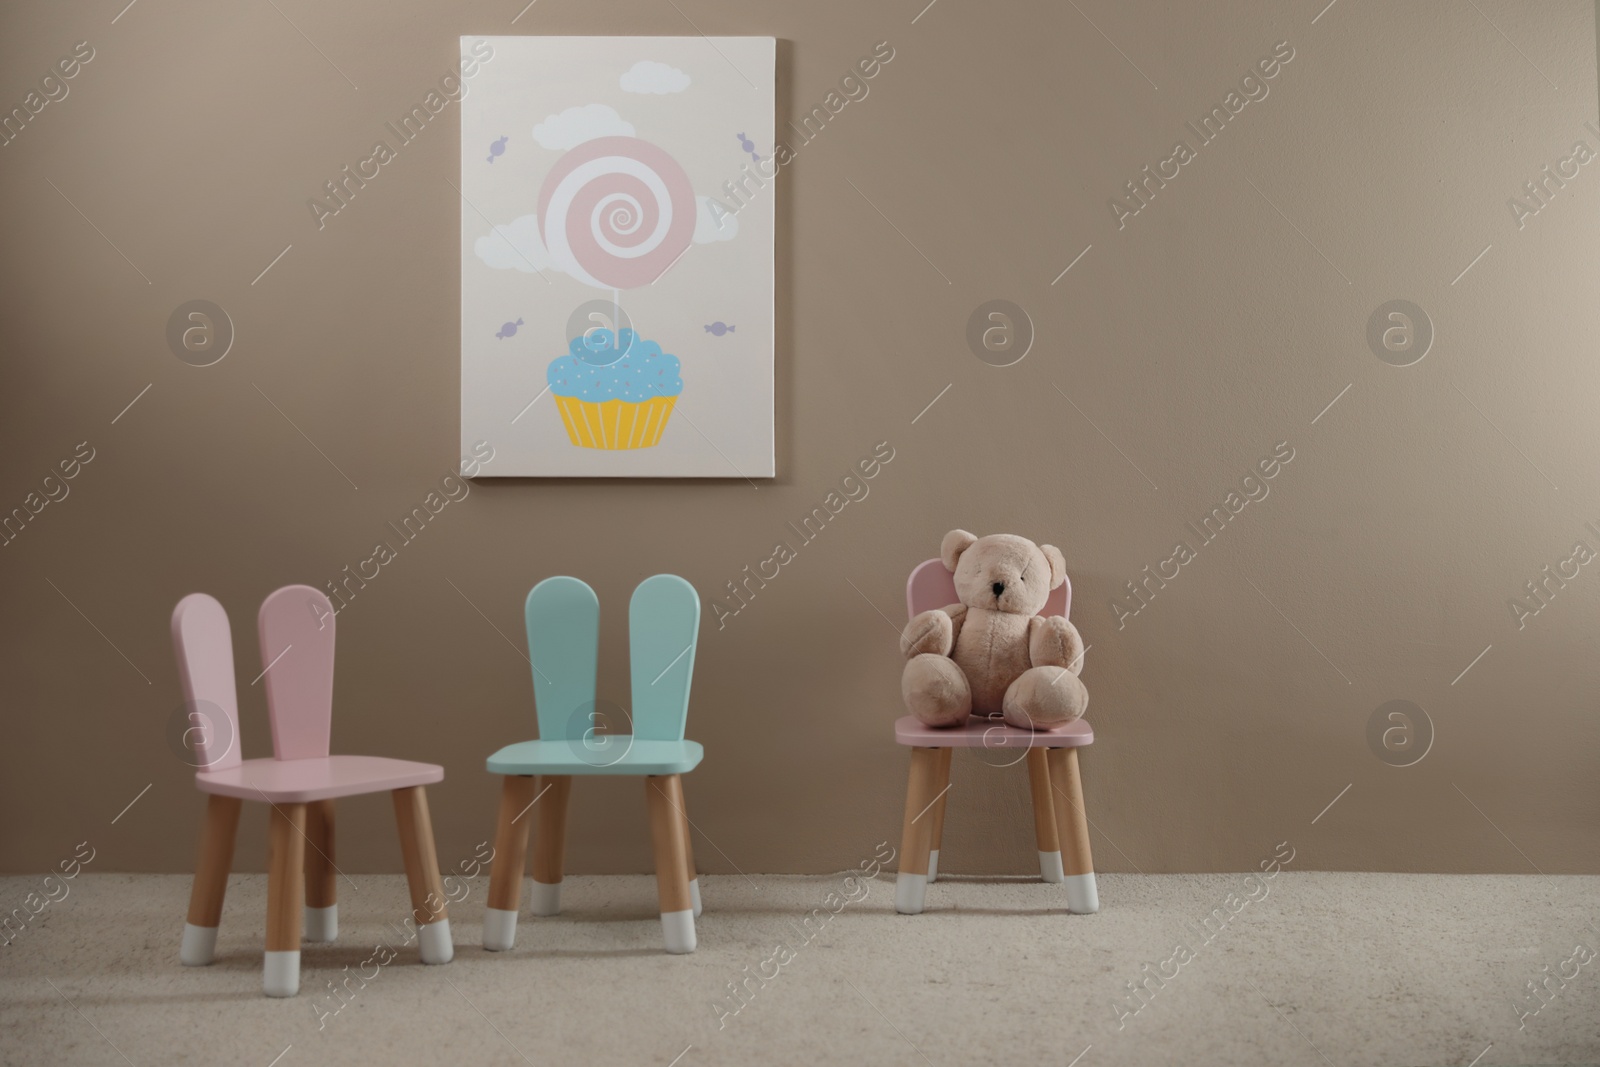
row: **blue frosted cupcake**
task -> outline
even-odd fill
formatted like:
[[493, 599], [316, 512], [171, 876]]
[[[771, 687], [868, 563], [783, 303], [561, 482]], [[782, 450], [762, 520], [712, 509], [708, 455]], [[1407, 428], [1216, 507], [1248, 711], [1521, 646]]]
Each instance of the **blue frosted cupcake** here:
[[568, 354], [555, 359], [548, 367], [547, 380], [574, 446], [607, 449], [632, 449], [657, 445], [676, 400], [683, 388], [678, 357], [663, 351], [658, 343], [639, 338], [634, 330], [624, 328], [616, 334], [602, 328], [570, 341]]

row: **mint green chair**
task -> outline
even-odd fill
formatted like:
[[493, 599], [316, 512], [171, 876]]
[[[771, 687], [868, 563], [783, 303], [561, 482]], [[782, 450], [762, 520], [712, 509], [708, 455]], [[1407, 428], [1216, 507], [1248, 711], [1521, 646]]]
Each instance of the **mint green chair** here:
[[494, 864], [484, 925], [483, 946], [492, 951], [509, 951], [514, 945], [531, 826], [535, 823], [531, 911], [544, 916], [559, 914], [567, 801], [574, 776], [623, 775], [643, 777], [653, 841], [663, 931], [668, 953], [690, 953], [697, 947], [694, 920], [701, 913], [699, 886], [693, 863], [681, 778], [703, 759], [703, 746], [684, 737], [700, 616], [700, 599], [691, 584], [679, 576], [662, 574], [642, 581], [630, 600], [629, 627], [632, 710], [615, 709], [632, 723], [630, 733], [598, 732], [617, 728], [596, 700], [599, 622], [599, 599], [585, 582], [566, 576], [543, 579], [528, 594], [524, 610], [540, 739], [509, 744], [487, 759], [488, 772], [505, 776], [497, 823]]

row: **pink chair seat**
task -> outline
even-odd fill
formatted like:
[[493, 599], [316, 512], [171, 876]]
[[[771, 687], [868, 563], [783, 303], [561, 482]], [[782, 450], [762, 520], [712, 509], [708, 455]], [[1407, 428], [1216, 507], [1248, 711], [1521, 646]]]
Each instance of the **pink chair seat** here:
[[371, 756], [328, 756], [285, 760], [271, 758], [247, 760], [224, 770], [196, 772], [196, 785], [202, 792], [274, 803], [295, 804], [435, 784], [443, 780], [443, 767], [431, 764]]
[[1080, 719], [1055, 730], [1025, 730], [1006, 725], [1000, 718], [973, 717], [964, 726], [951, 728], [928, 727], [912, 716], [903, 716], [895, 721], [896, 742], [902, 745], [926, 748], [958, 748], [969, 747], [999, 750], [1021, 750], [1031, 748], [1070, 748], [1086, 746], [1094, 742], [1093, 729], [1086, 720]]

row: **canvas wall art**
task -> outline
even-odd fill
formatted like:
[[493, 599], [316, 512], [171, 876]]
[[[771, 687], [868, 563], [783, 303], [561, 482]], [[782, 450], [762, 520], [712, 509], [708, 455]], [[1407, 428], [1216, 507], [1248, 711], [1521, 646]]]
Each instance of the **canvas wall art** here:
[[773, 218], [776, 189], [773, 150], [775, 39], [767, 37], [489, 37], [491, 51], [461, 104], [461, 434], [464, 455], [479, 441], [491, 442], [496, 457], [479, 476], [768, 478], [774, 474]]

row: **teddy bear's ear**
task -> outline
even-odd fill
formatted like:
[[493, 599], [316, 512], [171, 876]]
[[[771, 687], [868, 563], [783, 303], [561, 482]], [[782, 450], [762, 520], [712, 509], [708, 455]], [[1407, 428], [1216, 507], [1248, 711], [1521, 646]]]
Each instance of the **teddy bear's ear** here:
[[1051, 545], [1040, 545], [1041, 550], [1048, 562], [1051, 577], [1050, 586], [1052, 590], [1061, 586], [1065, 579], [1065, 564], [1063, 555], [1059, 549]]
[[941, 558], [948, 571], [955, 572], [960, 555], [976, 542], [977, 537], [969, 532], [961, 529], [955, 529], [946, 534], [941, 543]]

